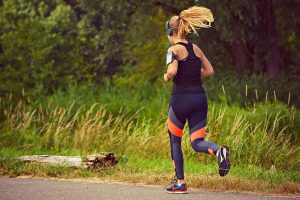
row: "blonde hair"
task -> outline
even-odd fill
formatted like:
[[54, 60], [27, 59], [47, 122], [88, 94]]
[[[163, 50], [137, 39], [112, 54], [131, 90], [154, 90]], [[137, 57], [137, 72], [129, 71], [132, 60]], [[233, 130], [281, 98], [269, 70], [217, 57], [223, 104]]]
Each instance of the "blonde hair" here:
[[211, 24], [214, 20], [213, 15], [210, 9], [203, 7], [194, 6], [186, 10], [184, 10], [178, 15], [180, 16], [174, 16], [170, 19], [169, 23], [170, 27], [180, 38], [184, 38], [189, 32], [190, 34], [192, 29], [194, 33], [198, 35], [196, 29], [204, 28], [208, 28], [211, 27]]

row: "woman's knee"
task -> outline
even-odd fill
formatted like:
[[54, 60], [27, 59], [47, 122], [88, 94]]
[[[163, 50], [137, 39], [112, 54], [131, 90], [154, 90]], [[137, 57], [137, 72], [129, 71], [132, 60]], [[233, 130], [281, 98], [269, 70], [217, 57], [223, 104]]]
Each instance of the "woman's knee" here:
[[181, 145], [181, 139], [183, 138], [179, 137], [178, 137], [169, 132], [169, 136], [171, 144], [172, 143], [180, 143]]
[[204, 138], [197, 138], [196, 140], [192, 141], [191, 140], [191, 145], [194, 150], [198, 152], [199, 152], [200, 147], [202, 150], [201, 144], [204, 140]]

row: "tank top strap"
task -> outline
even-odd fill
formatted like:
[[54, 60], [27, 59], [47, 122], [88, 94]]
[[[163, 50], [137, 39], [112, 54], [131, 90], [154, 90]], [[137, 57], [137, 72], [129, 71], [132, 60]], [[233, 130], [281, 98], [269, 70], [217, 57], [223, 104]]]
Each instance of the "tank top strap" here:
[[193, 59], [197, 58], [197, 57], [194, 52], [193, 48], [193, 44], [189, 42], [187, 43], [182, 42], [178, 42], [174, 45], [179, 44], [183, 46], [187, 49], [188, 53], [187, 59]]

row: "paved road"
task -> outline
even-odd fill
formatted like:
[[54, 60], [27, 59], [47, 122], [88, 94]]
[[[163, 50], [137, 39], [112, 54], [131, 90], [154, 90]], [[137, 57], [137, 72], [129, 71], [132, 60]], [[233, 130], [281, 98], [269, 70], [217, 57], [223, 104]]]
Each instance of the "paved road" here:
[[169, 194], [164, 191], [164, 188], [157, 186], [148, 186], [127, 184], [98, 182], [98, 183], [83, 180], [81, 181], [42, 179], [20, 178], [16, 178], [0, 177], [0, 200], [45, 200], [43, 199], [51, 200], [65, 200], [69, 199], [76, 200], [118, 200], [173, 200], [181, 199], [184, 200], [275, 200], [300, 199], [300, 197], [263, 196], [237, 193], [206, 191], [190, 189], [188, 194]]

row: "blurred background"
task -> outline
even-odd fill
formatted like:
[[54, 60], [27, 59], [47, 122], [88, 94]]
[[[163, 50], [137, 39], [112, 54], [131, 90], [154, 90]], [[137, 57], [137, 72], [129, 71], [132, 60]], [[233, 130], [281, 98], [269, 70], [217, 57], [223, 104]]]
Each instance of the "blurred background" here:
[[[203, 82], [209, 101], [209, 119], [207, 139], [231, 146], [233, 164], [256, 165], [264, 169], [299, 170], [300, 90], [299, 16], [300, 0], [171, 0], [123, 0], [0, 0], [0, 130], [0, 145], [4, 148], [22, 149], [22, 151], [52, 151], [77, 150], [90, 152], [95, 151], [111, 151], [123, 154], [137, 154], [148, 157], [170, 159], [166, 124], [167, 110], [173, 82], [164, 83], [162, 75], [166, 72], [165, 57], [169, 43], [166, 36], [165, 23], [167, 19], [194, 5], [204, 6], [212, 10], [215, 20], [211, 28], [198, 30], [199, 36], [189, 35], [188, 39], [199, 46], [214, 67], [215, 75]], [[186, 157], [210, 162], [214, 158], [194, 153], [190, 146], [188, 135], [186, 135], [184, 149]]]
[[[112, 0], [108, 1], [88, 0], [64, 0], [43, 1], [1, 0], [0, 5], [1, 12], [0, 19], [1, 30], [0, 39], [0, 93], [1, 97], [12, 94], [16, 97], [21, 95], [22, 89], [32, 97], [37, 98], [55, 93], [58, 89], [65, 90], [71, 85], [79, 85], [94, 84], [99, 88], [104, 80], [111, 82], [115, 85], [136, 88], [144, 84], [162, 85], [162, 75], [166, 70], [164, 63], [166, 50], [169, 46], [165, 31], [165, 21], [174, 15], [178, 15], [182, 10], [194, 5], [204, 6], [211, 9], [215, 19], [212, 28], [199, 30], [199, 37], [190, 34], [190, 41], [196, 43], [202, 49], [213, 65], [216, 73], [213, 86], [220, 89], [222, 82], [229, 91], [234, 90], [233, 96], [248, 84], [250, 96], [256, 88], [263, 95], [268, 91], [273, 98], [275, 89], [277, 99], [287, 103], [289, 93], [291, 93], [291, 103], [299, 105], [300, 98], [299, 85], [300, 74], [299, 61], [299, 17], [300, 1], [294, 0], [227, 1], [201, 0], [196, 1], [190, 0], [177, 1], [161, 0], [139, 1], [128, 0], [124, 1]], [[212, 96], [214, 92], [208, 92]]]

